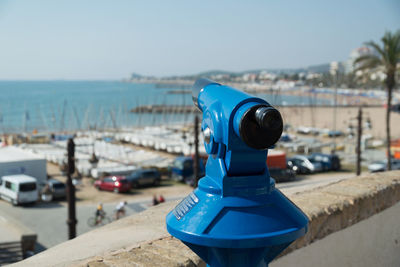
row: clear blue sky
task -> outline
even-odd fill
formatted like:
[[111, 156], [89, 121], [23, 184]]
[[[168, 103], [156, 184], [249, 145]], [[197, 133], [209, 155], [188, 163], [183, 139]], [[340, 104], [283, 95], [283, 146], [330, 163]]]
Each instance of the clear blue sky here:
[[345, 60], [353, 49], [370, 40], [379, 40], [386, 30], [400, 30], [400, 1], [396, 0], [338, 0], [332, 1], [316, 0], [304, 1], [292, 0], [215, 1], [209, 0], [196, 1], [172, 0], [147, 1], [119, 0], [0, 0], [0, 80], [43, 79], [120, 79], [128, 76], [133, 72], [159, 76], [189, 74], [214, 69], [237, 71], [261, 68], [293, 68], [329, 62], [335, 60]]

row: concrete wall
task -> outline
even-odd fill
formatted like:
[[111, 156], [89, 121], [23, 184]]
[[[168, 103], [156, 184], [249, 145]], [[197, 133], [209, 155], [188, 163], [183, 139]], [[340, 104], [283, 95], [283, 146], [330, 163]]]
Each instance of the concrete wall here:
[[395, 205], [369, 218], [349, 227], [334, 233], [303, 248], [296, 250], [289, 254], [276, 260], [270, 264], [270, 267], [285, 267], [294, 266], [298, 267], [321, 266], [327, 267], [348, 266], [391, 266], [395, 267], [400, 266], [400, 202]]
[[[337, 266], [400, 266], [398, 261], [400, 224], [395, 222], [400, 220], [399, 210], [400, 192], [400, 170], [377, 174], [371, 174], [341, 181], [322, 187], [292, 195], [291, 200], [299, 206], [310, 218], [309, 231], [306, 236], [293, 243], [271, 266], [330, 266], [330, 264]], [[66, 242], [19, 263], [14, 266], [82, 266], [97, 267], [120, 266], [204, 266], [204, 262], [179, 241], [169, 236], [165, 228], [165, 216], [178, 202], [172, 202], [151, 208], [143, 212], [115, 222]]]

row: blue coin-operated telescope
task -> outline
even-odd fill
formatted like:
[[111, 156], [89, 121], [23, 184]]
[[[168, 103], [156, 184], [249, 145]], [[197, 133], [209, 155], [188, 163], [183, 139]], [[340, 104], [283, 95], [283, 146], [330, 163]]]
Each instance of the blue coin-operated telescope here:
[[167, 216], [166, 220], [169, 233], [182, 241], [205, 261], [210, 266], [265, 266], [292, 242], [306, 233], [308, 220], [301, 210], [275, 188], [275, 182], [270, 176], [266, 163], [268, 149], [278, 141], [282, 133], [283, 123], [280, 113], [265, 101], [232, 88], [207, 79], [198, 79], [194, 85], [193, 92], [193, 103], [203, 112], [202, 127], [205, 147], [209, 156], [206, 167], [206, 176], [199, 180], [198, 187], [177, 205]]

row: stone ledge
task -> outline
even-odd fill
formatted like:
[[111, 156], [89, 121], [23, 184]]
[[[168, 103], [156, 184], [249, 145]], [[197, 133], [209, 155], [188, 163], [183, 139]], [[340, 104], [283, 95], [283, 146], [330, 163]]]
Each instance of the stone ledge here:
[[180, 241], [172, 237], [168, 237], [150, 242], [126, 251], [105, 256], [106, 257], [98, 257], [82, 264], [79, 266], [94, 267], [125, 266], [128, 263], [133, 265], [131, 266], [144, 266], [148, 267], [157, 266], [163, 266], [167, 267], [180, 266], [194, 267], [199, 266], [206, 266], [197, 255], [191, 251]]
[[[151, 208], [139, 214], [134, 215], [78, 237], [73, 240], [66, 242], [15, 265], [16, 266], [88, 266], [92, 267], [131, 266], [204, 266], [204, 263], [181, 242], [169, 236], [165, 228], [165, 216], [178, 202], [172, 202]], [[310, 219], [309, 233], [295, 242], [280, 255], [284, 255], [295, 249], [303, 247], [332, 233], [348, 227], [377, 213], [395, 204], [400, 201], [400, 170], [376, 174], [370, 174], [352, 178], [311, 190], [291, 195], [291, 200], [303, 210]]]

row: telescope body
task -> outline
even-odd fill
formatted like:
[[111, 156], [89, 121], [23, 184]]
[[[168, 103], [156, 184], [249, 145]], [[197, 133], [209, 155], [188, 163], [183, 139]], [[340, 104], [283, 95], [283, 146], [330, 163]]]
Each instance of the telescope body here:
[[274, 179], [270, 177], [266, 163], [268, 151], [280, 138], [283, 127], [281, 114], [266, 101], [235, 89], [206, 79], [199, 79], [193, 87], [193, 102], [202, 112], [202, 130], [205, 138], [204, 143], [208, 157], [205, 176], [199, 180], [198, 187], [178, 204], [167, 216], [166, 221], [169, 233], [179, 239], [195, 252], [210, 266], [265, 266], [292, 242], [306, 233], [308, 222], [306, 215], [276, 188]]

